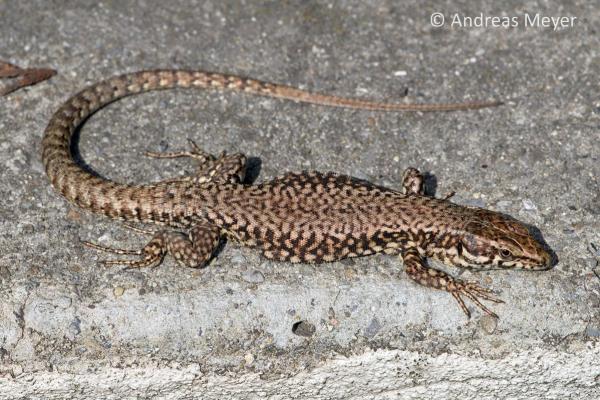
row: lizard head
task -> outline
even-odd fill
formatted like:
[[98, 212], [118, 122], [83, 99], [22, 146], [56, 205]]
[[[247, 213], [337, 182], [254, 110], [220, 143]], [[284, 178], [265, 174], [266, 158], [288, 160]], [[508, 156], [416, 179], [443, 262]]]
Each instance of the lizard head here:
[[453, 264], [480, 269], [491, 269], [495, 268], [541, 270], [552, 268], [554, 258], [544, 245], [538, 241], [524, 224], [505, 215], [487, 210], [479, 209], [471, 217], [467, 218], [463, 227], [458, 234], [453, 256], [449, 257], [453, 262]]

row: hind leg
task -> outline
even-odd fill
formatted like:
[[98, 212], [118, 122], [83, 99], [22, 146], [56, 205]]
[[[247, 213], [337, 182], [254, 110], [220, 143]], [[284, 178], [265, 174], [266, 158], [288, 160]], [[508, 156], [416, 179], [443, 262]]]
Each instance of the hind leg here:
[[[119, 254], [140, 256], [138, 260], [121, 259], [100, 261], [106, 265], [125, 265], [131, 268], [139, 268], [159, 265], [166, 254], [171, 254], [180, 265], [193, 268], [203, 267], [212, 256], [218, 245], [221, 235], [219, 227], [207, 224], [201, 224], [194, 226], [187, 235], [181, 232], [165, 231], [157, 232], [146, 246], [139, 250], [132, 250], [107, 247], [84, 241], [83, 244], [94, 249]], [[144, 233], [148, 232], [136, 229], [132, 229]]]
[[240, 183], [245, 179], [246, 163], [246, 158], [243, 154], [239, 153], [228, 155], [224, 152], [216, 157], [204, 151], [197, 146], [195, 142], [189, 140], [191, 150], [187, 151], [158, 153], [154, 152], [147, 152], [146, 155], [155, 158], [173, 158], [188, 157], [198, 161], [199, 167], [195, 175], [181, 178], [176, 178], [162, 182], [188, 181], [200, 184], [209, 182], [224, 183]]

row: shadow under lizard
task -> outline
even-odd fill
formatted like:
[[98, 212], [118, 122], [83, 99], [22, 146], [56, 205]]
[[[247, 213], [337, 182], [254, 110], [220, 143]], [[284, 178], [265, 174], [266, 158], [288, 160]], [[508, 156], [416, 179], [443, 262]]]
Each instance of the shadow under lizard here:
[[444, 272], [427, 266], [425, 259], [430, 257], [451, 265], [476, 269], [505, 268], [539, 270], [551, 267], [551, 256], [522, 223], [502, 214], [479, 208], [457, 205], [447, 200], [424, 196], [423, 177], [415, 168], [408, 168], [403, 175], [402, 190], [398, 191], [344, 175], [307, 171], [287, 174], [268, 182], [252, 185], [244, 184], [246, 159], [243, 154], [213, 156], [203, 151], [193, 143], [189, 151], [147, 154], [159, 158], [190, 157], [200, 162], [196, 175], [145, 185], [125, 185], [98, 177], [81, 167], [75, 160], [71, 150], [72, 135], [86, 118], [105, 105], [125, 96], [160, 89], [179, 88], [230, 89], [254, 94], [322, 105], [384, 111], [454, 111], [496, 106], [499, 102], [480, 102], [445, 104], [390, 104], [312, 93], [291, 87], [230, 75], [201, 71], [157, 70], [124, 74], [90, 86], [66, 101], [52, 117], [46, 129], [42, 144], [42, 160], [51, 183], [68, 201], [80, 207], [117, 220], [159, 224], [168, 227], [155, 232], [141, 231], [154, 236], [142, 250], [115, 249], [85, 242], [90, 247], [119, 254], [138, 255], [138, 259], [104, 261], [105, 265], [120, 264], [132, 267], [160, 265], [166, 253], [172, 255], [179, 264], [194, 268], [204, 266], [211, 257], [223, 235], [244, 245], [259, 248], [267, 259], [292, 262], [321, 263], [377, 253], [397, 254], [402, 258], [407, 275], [423, 286], [444, 290], [452, 294], [464, 312], [471, 315], [462, 298], [467, 298], [487, 314], [496, 317], [479, 299], [500, 302], [489, 289], [457, 279]]

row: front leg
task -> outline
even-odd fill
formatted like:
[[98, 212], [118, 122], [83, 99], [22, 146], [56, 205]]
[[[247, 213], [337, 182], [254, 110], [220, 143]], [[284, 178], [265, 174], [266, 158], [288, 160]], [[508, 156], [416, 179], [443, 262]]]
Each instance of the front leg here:
[[490, 295], [494, 292], [482, 287], [475, 283], [462, 281], [453, 277], [442, 271], [431, 268], [426, 265], [424, 260], [419, 254], [417, 248], [409, 248], [402, 251], [402, 257], [406, 273], [415, 281], [424, 286], [447, 291], [456, 299], [460, 307], [470, 319], [470, 312], [466, 306], [461, 296], [465, 296], [487, 314], [495, 318], [499, 317], [480, 302], [479, 298], [498, 303], [504, 302]]

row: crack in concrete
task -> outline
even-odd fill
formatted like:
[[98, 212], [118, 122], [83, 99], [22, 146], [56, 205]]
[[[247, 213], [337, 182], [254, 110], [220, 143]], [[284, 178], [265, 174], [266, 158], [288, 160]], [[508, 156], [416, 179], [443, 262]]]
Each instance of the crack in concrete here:
[[13, 348], [16, 348], [25, 335], [26, 324], [25, 317], [25, 309], [30, 297], [31, 293], [27, 291], [25, 299], [21, 305], [17, 310], [18, 311], [13, 311], [14, 316], [15, 315], [18, 326], [21, 331], [19, 336]]

